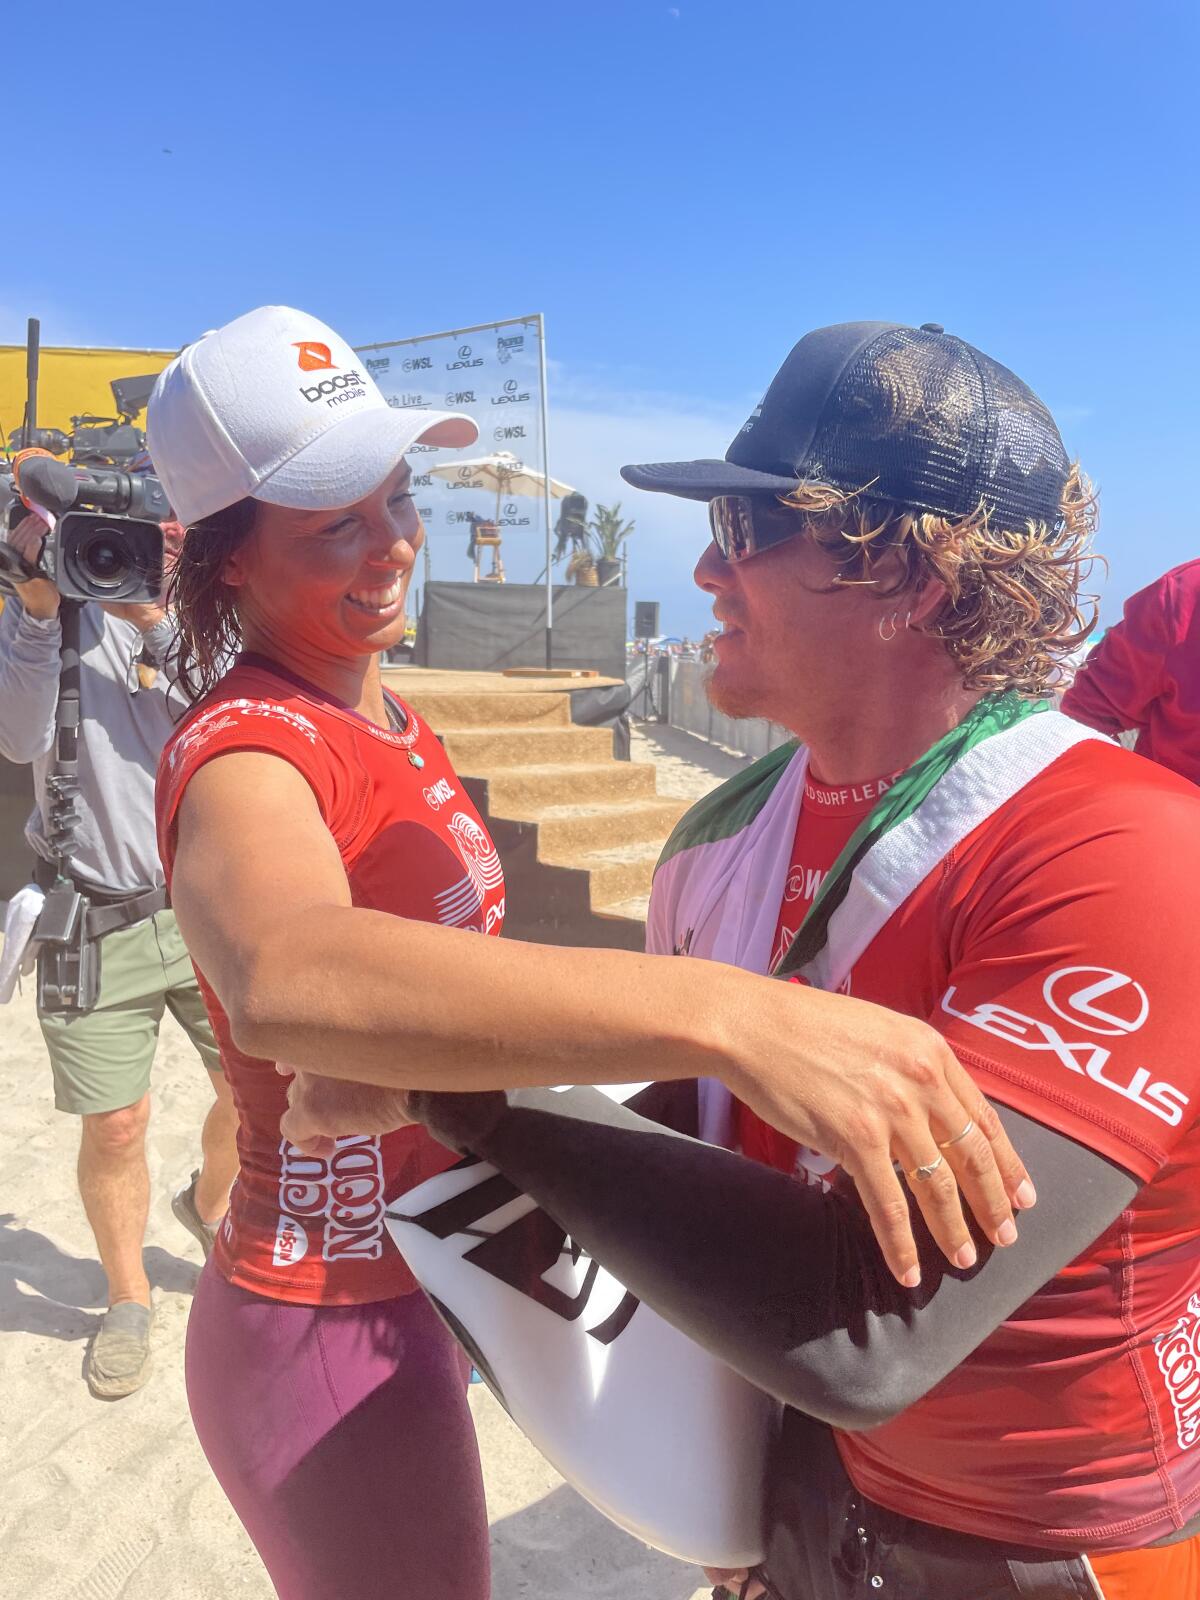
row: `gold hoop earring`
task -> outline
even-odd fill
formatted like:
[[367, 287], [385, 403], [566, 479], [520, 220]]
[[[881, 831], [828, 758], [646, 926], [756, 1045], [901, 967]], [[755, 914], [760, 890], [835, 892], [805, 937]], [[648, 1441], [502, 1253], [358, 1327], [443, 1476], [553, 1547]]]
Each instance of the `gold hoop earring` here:
[[884, 633], [884, 619], [880, 618], [876, 627], [881, 641], [887, 643], [895, 639], [898, 631], [897, 625], [898, 613], [893, 613], [889, 620], [891, 632]]

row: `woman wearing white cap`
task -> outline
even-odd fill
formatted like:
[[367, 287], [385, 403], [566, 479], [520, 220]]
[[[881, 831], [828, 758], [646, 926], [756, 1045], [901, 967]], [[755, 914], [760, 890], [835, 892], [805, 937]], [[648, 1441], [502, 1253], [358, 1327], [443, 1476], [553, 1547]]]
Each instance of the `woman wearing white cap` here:
[[[203, 1448], [285, 1600], [414, 1595], [426, 1600], [480, 1600], [488, 1593], [486, 1519], [459, 1355], [383, 1228], [384, 1203], [455, 1160], [420, 1128], [397, 1127], [400, 1091], [717, 1076], [774, 1125], [837, 1158], [858, 1185], [893, 1273], [911, 1285], [920, 1269], [893, 1162], [955, 1174], [984, 1232], [1005, 1236], [1024, 1171], [980, 1094], [938, 1036], [918, 1021], [712, 963], [466, 938], [501, 931], [504, 883], [494, 848], [434, 735], [381, 684], [376, 658], [402, 636], [406, 590], [423, 536], [403, 455], [417, 442], [458, 448], [475, 440], [467, 417], [389, 408], [350, 347], [316, 319], [276, 306], [252, 312], [187, 348], [162, 375], [149, 408], [149, 445], [173, 506], [188, 529], [175, 592], [183, 669], [200, 698], [163, 754], [158, 797], [160, 848], [178, 917], [195, 960], [239, 1111], [241, 1174], [192, 1312], [187, 1353], [189, 1397]], [[951, 1260], [971, 1243], [954, 1182], [914, 1187], [933, 1234]], [[279, 1141], [293, 1068], [291, 1130], [301, 1138], [313, 1115], [347, 1132], [335, 1140]], [[988, 1131], [938, 1160], [936, 1146], [970, 1121]]]

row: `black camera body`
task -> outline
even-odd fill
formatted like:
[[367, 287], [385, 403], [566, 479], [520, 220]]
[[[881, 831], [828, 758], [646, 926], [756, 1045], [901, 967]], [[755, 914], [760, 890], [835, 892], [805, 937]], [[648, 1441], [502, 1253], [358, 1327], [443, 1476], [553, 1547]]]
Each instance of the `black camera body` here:
[[[149, 474], [131, 475], [114, 469], [67, 464], [45, 456], [32, 456], [17, 464], [17, 486], [25, 499], [56, 514], [56, 526], [45, 538], [37, 568], [17, 571], [15, 551], [0, 566], [0, 588], [4, 578], [42, 576], [53, 582], [63, 599], [84, 602], [93, 600], [153, 604], [159, 600], [163, 579], [163, 541], [160, 523], [171, 514], [160, 480]], [[9, 530], [26, 515], [25, 505], [16, 498], [9, 511]]]

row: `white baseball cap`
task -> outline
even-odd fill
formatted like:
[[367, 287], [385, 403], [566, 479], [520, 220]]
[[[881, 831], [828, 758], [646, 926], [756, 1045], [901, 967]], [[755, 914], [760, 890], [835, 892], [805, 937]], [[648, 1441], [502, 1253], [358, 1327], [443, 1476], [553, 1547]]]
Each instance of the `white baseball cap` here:
[[290, 508], [312, 510], [337, 509], [354, 503], [378, 487], [416, 441], [454, 448], [472, 445], [478, 437], [477, 423], [464, 414], [425, 409], [390, 407], [355, 351], [329, 327], [313, 317], [288, 307], [268, 306], [247, 313], [185, 348], [158, 377], [148, 408], [148, 448], [176, 517], [187, 526], [247, 497]]

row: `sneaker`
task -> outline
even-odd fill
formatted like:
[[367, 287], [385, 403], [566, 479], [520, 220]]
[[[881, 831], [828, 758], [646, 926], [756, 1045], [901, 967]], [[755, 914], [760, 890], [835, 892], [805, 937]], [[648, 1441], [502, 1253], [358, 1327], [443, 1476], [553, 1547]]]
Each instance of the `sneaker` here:
[[136, 1302], [122, 1302], [106, 1311], [89, 1348], [85, 1371], [86, 1379], [91, 1393], [98, 1398], [119, 1399], [136, 1391], [148, 1380], [151, 1364], [150, 1333], [152, 1318], [151, 1309]]
[[201, 1246], [206, 1261], [214, 1246], [220, 1222], [209, 1224], [204, 1221], [197, 1209], [195, 1199], [195, 1190], [199, 1175], [199, 1168], [193, 1172], [189, 1183], [176, 1192], [171, 1201], [172, 1211], [176, 1218], [193, 1236]]

